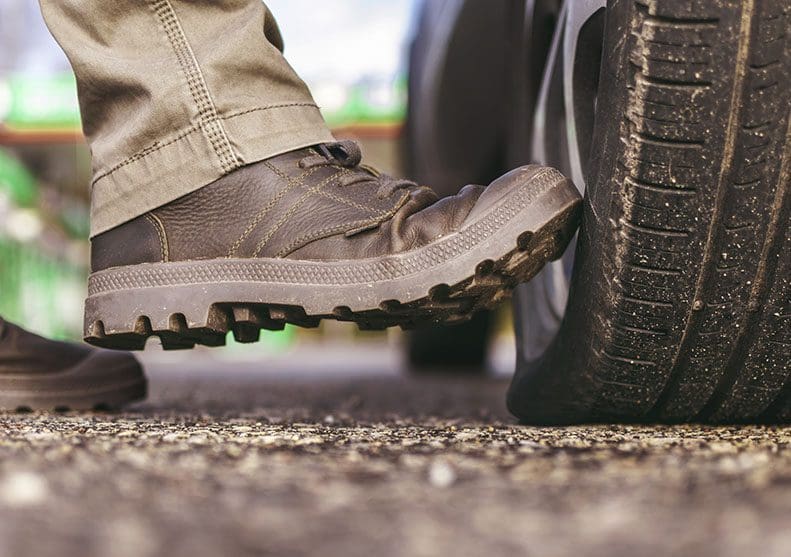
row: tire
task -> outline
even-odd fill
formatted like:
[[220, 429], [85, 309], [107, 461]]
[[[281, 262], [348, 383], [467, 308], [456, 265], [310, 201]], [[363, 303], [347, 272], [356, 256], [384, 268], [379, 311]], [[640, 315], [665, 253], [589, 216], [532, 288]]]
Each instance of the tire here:
[[420, 373], [484, 374], [487, 370], [486, 363], [488, 352], [490, 334], [495, 320], [490, 312], [479, 312], [469, 321], [456, 325], [430, 327], [408, 334], [408, 359], [412, 372]]
[[423, 4], [419, 15], [415, 39], [410, 50], [408, 108], [405, 139], [407, 165], [410, 177], [429, 185], [442, 197], [456, 194], [467, 183], [489, 183], [505, 171], [503, 158], [507, 110], [502, 101], [508, 88], [509, 24], [513, 3], [500, 1], [492, 5], [478, 0], [431, 0]]
[[587, 192], [566, 310], [558, 333], [541, 356], [532, 360], [522, 351], [508, 397], [508, 408], [525, 423], [560, 424], [593, 421], [728, 422], [769, 421], [788, 422], [791, 418], [791, 286], [791, 245], [789, 229], [791, 166], [790, 100], [791, 96], [791, 2], [787, 0], [609, 0], [607, 12], [591, 154], [586, 174]]

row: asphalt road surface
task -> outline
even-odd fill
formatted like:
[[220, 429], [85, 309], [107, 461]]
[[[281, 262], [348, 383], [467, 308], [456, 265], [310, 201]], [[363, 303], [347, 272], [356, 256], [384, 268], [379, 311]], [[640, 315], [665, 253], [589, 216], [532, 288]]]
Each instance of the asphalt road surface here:
[[791, 554], [791, 432], [790, 428], [595, 426], [560, 428], [519, 427], [509, 417], [502, 404], [506, 378], [435, 377], [417, 378], [402, 374], [394, 354], [377, 349], [335, 354], [321, 350], [259, 363], [218, 361], [202, 352], [180, 359], [157, 357], [150, 360], [151, 398], [123, 413], [0, 414], [0, 557], [29, 555], [66, 557], [303, 555], [342, 556], [616, 556], [663, 555], [786, 557]]

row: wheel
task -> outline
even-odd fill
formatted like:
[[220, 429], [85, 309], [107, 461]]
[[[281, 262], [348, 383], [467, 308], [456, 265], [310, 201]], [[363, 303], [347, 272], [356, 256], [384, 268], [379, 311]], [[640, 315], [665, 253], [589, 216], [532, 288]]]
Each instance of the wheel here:
[[489, 183], [504, 171], [504, 132], [507, 113], [503, 100], [509, 87], [508, 76], [510, 13], [516, 3], [502, 1], [491, 4], [477, 0], [433, 0], [422, 3], [415, 38], [410, 51], [408, 110], [405, 139], [407, 164], [410, 177], [431, 186], [440, 196], [454, 195], [467, 183]]
[[[511, 10], [520, 4], [513, 2], [498, 2], [492, 5], [475, 0], [433, 0], [422, 5], [416, 36], [410, 52], [408, 113], [405, 140], [407, 164], [410, 178], [429, 185], [441, 196], [455, 195], [466, 183], [488, 183], [504, 172], [504, 151], [506, 106], [502, 102], [508, 88], [508, 30], [512, 28]], [[493, 319], [488, 312], [477, 315], [469, 322], [451, 326], [440, 326], [409, 332], [407, 336], [407, 353], [411, 371], [419, 373], [445, 370], [484, 373], [490, 331]]]
[[494, 320], [491, 312], [480, 312], [467, 322], [456, 325], [430, 327], [409, 333], [408, 354], [409, 369], [416, 373], [453, 373], [476, 374], [485, 373], [490, 334]]
[[564, 169], [587, 194], [577, 249], [519, 292], [516, 302], [518, 362], [508, 397], [509, 409], [525, 423], [566, 423], [601, 420], [738, 422], [791, 420], [791, 290], [791, 251], [789, 227], [791, 164], [789, 109], [791, 94], [791, 2], [787, 0], [609, 0], [572, 0], [562, 8], [544, 76], [533, 129], [532, 158]]

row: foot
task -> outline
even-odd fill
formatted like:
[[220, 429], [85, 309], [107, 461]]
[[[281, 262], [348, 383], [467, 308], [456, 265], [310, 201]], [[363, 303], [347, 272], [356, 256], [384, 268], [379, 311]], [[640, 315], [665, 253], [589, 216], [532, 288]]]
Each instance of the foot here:
[[102, 407], [116, 408], [133, 401], [145, 398], [147, 386], [141, 367], [133, 356], [129, 354], [93, 349], [86, 346], [48, 340], [28, 332], [0, 318], [0, 409], [13, 411], [21, 408], [47, 410], [63, 409], [81, 410]]
[[142, 349], [148, 336], [159, 335], [165, 349], [224, 344], [228, 330], [241, 342], [257, 341], [260, 329], [280, 329], [287, 323], [311, 327], [324, 318], [353, 321], [363, 328], [410, 327], [423, 323], [463, 321], [480, 309], [493, 307], [518, 284], [532, 278], [548, 260], [559, 257], [576, 229], [580, 197], [572, 183], [552, 168], [525, 166], [506, 174], [487, 187], [468, 185], [455, 196], [439, 200], [432, 190], [404, 180], [396, 180], [362, 164], [359, 148], [352, 142], [341, 142], [293, 151], [242, 168], [203, 188], [94, 238], [89, 294], [86, 304], [86, 341], [109, 348]]

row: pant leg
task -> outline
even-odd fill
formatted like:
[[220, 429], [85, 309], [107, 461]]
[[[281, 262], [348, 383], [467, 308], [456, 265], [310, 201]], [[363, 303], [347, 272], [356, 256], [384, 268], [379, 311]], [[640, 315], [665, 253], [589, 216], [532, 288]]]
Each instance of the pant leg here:
[[275, 20], [260, 0], [40, 0], [45, 21], [72, 63], [77, 80], [83, 127], [93, 155], [92, 204], [92, 235], [96, 235], [206, 185], [238, 167], [298, 148], [333, 140], [307, 88], [282, 56], [282, 41]]

